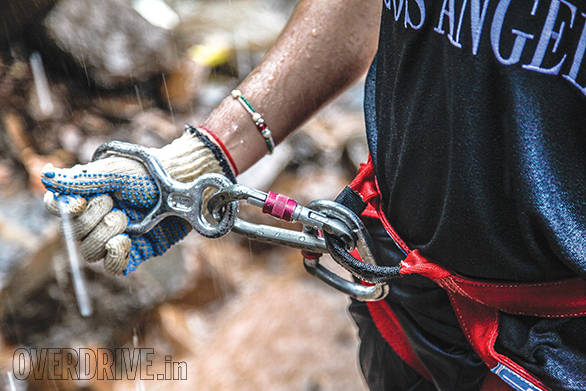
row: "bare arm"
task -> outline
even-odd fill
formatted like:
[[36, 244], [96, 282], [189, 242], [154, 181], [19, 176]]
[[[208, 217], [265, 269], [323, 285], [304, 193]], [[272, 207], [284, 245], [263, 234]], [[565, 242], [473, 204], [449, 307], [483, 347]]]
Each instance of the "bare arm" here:
[[[260, 64], [243, 82], [239, 87], [243, 94], [264, 117], [272, 132], [274, 139], [278, 143], [305, 121], [317, 110], [363, 74], [372, 60], [376, 50], [381, 6], [378, 0], [303, 0], [298, 6], [276, 43]], [[266, 146], [251, 119], [237, 101], [228, 96], [213, 113], [202, 124], [215, 132], [225, 143], [241, 172], [249, 167], [266, 153]]]

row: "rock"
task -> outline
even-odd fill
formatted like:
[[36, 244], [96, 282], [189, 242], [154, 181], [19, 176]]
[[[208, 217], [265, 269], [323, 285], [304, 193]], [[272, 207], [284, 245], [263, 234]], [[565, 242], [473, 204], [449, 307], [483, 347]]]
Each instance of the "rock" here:
[[2, 189], [2, 194], [6, 190], [12, 187], [15, 179], [15, 168], [11, 160], [5, 159], [0, 159], [0, 189]]
[[347, 140], [345, 148], [346, 153], [350, 162], [355, 170], [359, 168], [361, 163], [365, 163], [367, 161], [369, 152], [367, 143], [365, 135], [361, 133], [357, 133], [356, 135]]
[[[162, 257], [150, 260], [128, 277], [118, 277], [108, 274], [101, 264], [82, 264], [84, 279], [93, 309], [89, 317], [82, 317], [79, 312], [68, 261], [54, 218], [51, 234], [45, 236], [29, 231], [29, 238], [35, 239], [30, 246], [35, 248], [26, 248], [22, 245], [16, 250], [9, 249], [9, 259], [0, 258], [0, 276], [2, 283], [0, 287], [0, 332], [7, 343], [33, 346], [45, 343], [55, 346], [87, 345], [93, 343], [103, 346], [118, 345], [126, 340], [133, 327], [137, 327], [162, 302], [195, 291], [195, 284], [205, 283], [210, 287], [214, 283], [208, 281], [212, 275], [218, 283], [218, 274], [206, 272], [206, 267], [195, 268], [186, 264], [180, 246], [175, 246]], [[10, 230], [0, 228], [0, 247], [5, 250], [4, 239], [15, 233], [14, 227]], [[6, 227], [10, 222], [9, 217], [0, 221]], [[23, 231], [28, 228], [24, 226], [16, 228]]]
[[167, 76], [163, 80], [161, 87], [161, 98], [164, 105], [168, 105], [170, 110], [187, 111], [193, 110], [201, 86], [209, 74], [209, 69], [200, 65], [189, 59], [185, 59]]
[[32, 80], [32, 74], [28, 63], [19, 59], [8, 59], [2, 64], [2, 68], [0, 72], [0, 101], [3, 107], [12, 107], [16, 109], [24, 109], [28, 104], [25, 91], [29, 90], [29, 86]]
[[[55, 223], [45, 209], [41, 198], [28, 193], [21, 192], [11, 195], [3, 195], [0, 199], [0, 296], [2, 296], [4, 288], [22, 271], [26, 268], [25, 262], [30, 261], [36, 265], [42, 265], [45, 259], [44, 255], [54, 247], [53, 243], [58, 239], [55, 230]], [[42, 275], [42, 267], [34, 268], [35, 273], [21, 273], [21, 282], [15, 285], [25, 290], [29, 282], [35, 280]], [[4, 306], [0, 303], [0, 308]]]
[[82, 129], [89, 134], [97, 134], [102, 135], [109, 134], [113, 128], [112, 124], [103, 117], [93, 113], [88, 110], [80, 110], [75, 113], [72, 118], [75, 125]]
[[159, 148], [165, 145], [182, 134], [183, 129], [183, 125], [176, 125], [172, 123], [162, 110], [154, 108], [138, 113], [131, 122], [118, 128], [110, 136], [111, 139], [123, 141], [146, 146]]
[[108, 138], [99, 136], [88, 136], [80, 146], [78, 150], [78, 160], [83, 163], [87, 162], [91, 160], [96, 149], [105, 142], [110, 141]]
[[91, 103], [92, 107], [99, 111], [104, 116], [118, 120], [130, 120], [142, 110], [152, 107], [155, 103], [147, 96], [143, 97], [136, 85], [135, 88], [135, 95], [111, 96], [99, 96], [92, 99]]
[[57, 0], [19, 0], [17, 1], [6, 1], [0, 2], [0, 24], [2, 27], [2, 33], [0, 33], [0, 44], [3, 44], [7, 42], [16, 35], [22, 32], [26, 26], [33, 22], [37, 18], [48, 10]]
[[172, 36], [167, 30], [154, 26], [147, 21], [123, 0], [62, 0], [52, 9], [43, 22], [44, 32], [49, 45], [55, 45], [75, 62], [98, 86], [109, 88], [129, 84], [136, 81], [145, 80], [154, 75], [174, 69], [176, 58]]
[[[297, 251], [279, 248], [273, 250], [273, 262], [255, 253], [250, 255], [247, 264], [246, 255], [242, 254], [239, 261], [230, 260], [230, 271], [237, 288], [237, 296], [229, 296], [218, 311], [197, 310], [187, 314], [186, 321], [192, 338], [182, 337], [183, 349], [194, 353], [185, 357], [191, 373], [206, 374], [190, 378], [190, 389], [215, 390], [263, 390], [301, 390], [305, 389], [336, 390], [365, 390], [359, 373], [357, 359], [357, 334], [345, 309], [348, 298], [305, 273]], [[209, 258], [218, 257], [217, 262], [227, 263], [226, 253], [234, 254], [233, 248], [223, 243], [220, 250], [207, 252]], [[278, 263], [280, 267], [272, 268], [272, 262]]]
[[132, 3], [133, 8], [143, 16], [147, 20], [154, 25], [169, 30], [171, 30], [178, 25], [180, 19], [176, 12], [172, 8], [168, 6], [164, 0], [134, 0]]
[[215, 1], [190, 1], [176, 7], [182, 17], [182, 21], [177, 28], [184, 37], [189, 37], [195, 42], [203, 42], [207, 39], [219, 39], [223, 38], [232, 43], [235, 50], [245, 51], [263, 51], [269, 48], [276, 39], [287, 21], [286, 15], [276, 11], [256, 0], [233, 0], [228, 3]]
[[286, 141], [277, 147], [272, 155], [266, 155], [251, 167], [245, 172], [239, 175], [238, 179], [239, 183], [264, 191], [267, 191], [273, 183], [294, 157], [295, 151], [290, 142]]

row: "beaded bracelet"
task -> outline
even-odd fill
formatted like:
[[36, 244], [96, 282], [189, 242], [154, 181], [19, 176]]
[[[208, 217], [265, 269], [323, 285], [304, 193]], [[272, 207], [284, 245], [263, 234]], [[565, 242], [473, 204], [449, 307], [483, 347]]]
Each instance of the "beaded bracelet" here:
[[263, 137], [267, 146], [269, 154], [272, 154], [274, 149], [275, 145], [271, 132], [260, 113], [256, 112], [252, 105], [245, 99], [240, 90], [234, 89], [236, 90], [232, 90], [231, 94], [234, 99], [238, 100], [245, 109], [251, 116], [259, 132]]

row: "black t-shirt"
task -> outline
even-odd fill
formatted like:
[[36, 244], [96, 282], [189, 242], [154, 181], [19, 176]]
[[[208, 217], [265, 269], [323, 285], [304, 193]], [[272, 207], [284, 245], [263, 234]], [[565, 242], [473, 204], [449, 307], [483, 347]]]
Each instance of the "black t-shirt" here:
[[[367, 78], [365, 109], [369, 146], [381, 190], [384, 210], [392, 225], [411, 248], [419, 248], [425, 256], [465, 276], [491, 280], [544, 281], [579, 275], [586, 278], [586, 0], [384, 0], [378, 53]], [[476, 390], [485, 369], [465, 346], [465, 338], [442, 290], [423, 278], [393, 280], [387, 301], [394, 308], [416, 352], [433, 376], [439, 389]], [[575, 390], [586, 387], [586, 343], [583, 338], [585, 318], [548, 319], [501, 314], [496, 349], [512, 358], [554, 389]], [[388, 236], [369, 226], [375, 238], [379, 263], [387, 266], [396, 262]]]
[[370, 148], [383, 197], [384, 210], [395, 229], [408, 244], [439, 263], [465, 276], [497, 280], [546, 281], [586, 273], [586, 1], [528, 0], [384, 0], [379, 49], [368, 79], [365, 105]]

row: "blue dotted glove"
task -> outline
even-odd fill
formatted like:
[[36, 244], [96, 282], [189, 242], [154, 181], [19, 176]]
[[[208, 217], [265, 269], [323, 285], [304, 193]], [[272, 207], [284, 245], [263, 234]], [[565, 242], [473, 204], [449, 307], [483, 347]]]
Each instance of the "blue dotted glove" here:
[[[41, 179], [48, 191], [45, 195], [45, 204], [50, 212], [57, 215], [65, 213], [72, 217], [72, 228], [75, 238], [81, 241], [79, 248], [82, 256], [90, 263], [104, 258], [104, 268], [113, 273], [126, 275], [147, 259], [161, 255], [169, 248], [187, 235], [192, 228], [186, 221], [174, 216], [167, 217], [145, 235], [127, 235], [124, 231], [128, 223], [140, 221], [157, 202], [159, 194], [156, 184], [143, 165], [134, 160], [120, 157], [110, 157], [67, 169], [57, 169], [49, 165], [43, 169]], [[189, 126], [184, 135], [163, 148], [150, 150], [152, 154], [157, 157], [169, 175], [178, 181], [189, 182], [206, 173], [222, 173], [235, 182], [233, 173], [221, 149], [204, 134]]]

